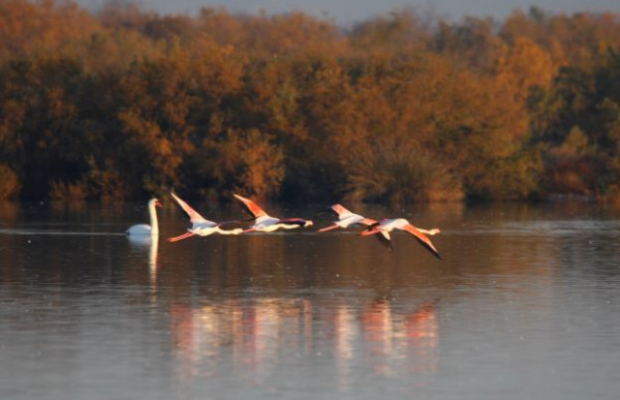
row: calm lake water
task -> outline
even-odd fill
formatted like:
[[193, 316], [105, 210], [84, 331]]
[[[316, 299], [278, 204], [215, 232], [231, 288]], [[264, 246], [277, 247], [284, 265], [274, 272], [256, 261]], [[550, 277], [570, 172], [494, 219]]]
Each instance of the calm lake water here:
[[[431, 238], [445, 260], [436, 260], [407, 234], [395, 234], [395, 252], [389, 253], [373, 239], [342, 231], [317, 234], [314, 229], [327, 225], [330, 219], [318, 220], [312, 229], [272, 234], [252, 234], [236, 237], [196, 237], [170, 244], [164, 238], [180, 234], [188, 225], [184, 215], [165, 198], [168, 207], [161, 211], [159, 243], [135, 243], [122, 234], [129, 225], [148, 221], [145, 205], [106, 206], [51, 204], [0, 204], [0, 398], [21, 400], [124, 399], [367, 399], [396, 398], [439, 399], [617, 399], [620, 392], [620, 215], [616, 209], [575, 203], [466, 207], [454, 205], [414, 206], [403, 210], [351, 207], [371, 217], [404, 216], [422, 228], [440, 227], [443, 234]], [[197, 203], [197, 209], [215, 220], [244, 215], [238, 206], [220, 209]], [[317, 209], [293, 210], [274, 209], [273, 215], [313, 216]]]

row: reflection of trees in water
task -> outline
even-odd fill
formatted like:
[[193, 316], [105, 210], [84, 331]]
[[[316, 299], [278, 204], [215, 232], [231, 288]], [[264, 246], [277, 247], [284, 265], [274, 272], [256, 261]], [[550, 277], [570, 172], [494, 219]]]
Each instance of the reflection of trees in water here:
[[379, 299], [365, 308], [362, 314], [362, 330], [365, 336], [364, 342], [367, 347], [366, 353], [372, 361], [372, 365], [375, 372], [382, 375], [394, 375], [399, 373], [435, 373], [437, 365], [436, 352], [439, 345], [439, 327], [434, 304], [427, 303], [420, 306], [412, 312], [404, 313], [395, 313], [388, 300]]
[[363, 304], [340, 301], [334, 303], [320, 299], [269, 297], [248, 299], [224, 299], [200, 306], [174, 305], [170, 307], [173, 350], [178, 362], [176, 371], [180, 379], [188, 381], [200, 376], [232, 372], [254, 383], [264, 382], [281, 369], [292, 365], [307, 365], [331, 363], [335, 372], [334, 383], [341, 391], [350, 387], [354, 371], [369, 367], [377, 375], [404, 376], [411, 374], [432, 374], [436, 372], [439, 341], [439, 325], [434, 304], [423, 304], [409, 311], [395, 310], [388, 300], [369, 301]]
[[20, 214], [16, 203], [7, 201], [0, 201], [0, 219], [3, 223], [12, 222], [16, 221], [19, 218]]
[[[617, 249], [611, 236], [585, 225], [594, 244], [581, 241], [586, 215], [567, 218], [563, 208], [548, 216], [550, 208], [520, 205], [458, 209], [445, 220], [441, 219], [449, 206], [414, 219], [422, 224], [429, 220], [441, 220], [445, 232], [438, 243], [445, 251], [445, 261], [438, 263], [405, 236], [395, 237], [401, 243], [393, 254], [386, 253], [374, 242], [348, 232], [320, 235], [309, 232], [198, 239], [174, 245], [161, 241], [157, 260], [157, 248], [131, 245], [124, 236], [95, 236], [29, 235], [28, 230], [61, 229], [101, 231], [126, 228], [126, 220], [101, 218], [99, 211], [86, 208], [80, 216], [54, 208], [33, 210], [11, 207], [0, 208], [6, 229], [21, 229], [20, 234], [8, 233], [0, 234], [0, 247], [7, 262], [0, 265], [0, 276], [4, 282], [27, 281], [36, 277], [36, 283], [55, 282], [69, 284], [88, 278], [89, 284], [116, 289], [116, 284], [154, 287], [147, 302], [156, 299], [155, 313], [161, 307], [170, 310], [173, 351], [178, 361], [177, 373], [187, 379], [206, 374], [221, 374], [232, 370], [251, 381], [261, 381], [292, 364], [306, 366], [329, 363], [337, 373], [331, 379], [343, 390], [355, 383], [360, 368], [370, 368], [373, 374], [396, 376], [434, 374], [438, 369], [439, 324], [436, 304], [421, 304], [440, 293], [448, 299], [481, 296], [476, 290], [452, 290], [459, 285], [472, 286], [487, 283], [486, 289], [497, 296], [534, 299], [541, 294], [536, 286], [511, 286], [515, 275], [524, 273], [537, 278], [553, 277], [556, 272], [587, 274], [593, 270], [586, 265], [608, 265]], [[543, 222], [563, 218], [571, 223], [563, 235], [551, 235], [546, 231], [537, 231]], [[22, 211], [38, 224], [21, 230]], [[362, 213], [372, 216], [386, 214], [386, 210], [360, 208]], [[549, 299], [542, 298], [537, 307], [549, 306]], [[178, 223], [180, 230], [185, 222], [176, 217], [171, 223]], [[615, 276], [617, 269], [609, 269], [608, 276]], [[402, 304], [414, 304], [410, 309], [404, 309]], [[523, 302], [515, 301], [515, 307], [523, 307]], [[398, 294], [395, 303], [391, 294]], [[605, 277], [599, 273], [593, 279]]]

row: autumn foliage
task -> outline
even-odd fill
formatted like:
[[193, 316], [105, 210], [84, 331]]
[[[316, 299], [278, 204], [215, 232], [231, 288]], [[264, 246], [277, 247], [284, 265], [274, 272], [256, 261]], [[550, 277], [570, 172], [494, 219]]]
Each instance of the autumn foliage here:
[[466, 199], [530, 199], [558, 193], [606, 197], [620, 194], [620, 15], [610, 14], [550, 15], [537, 8], [515, 12], [503, 21], [468, 16], [457, 22], [421, 16], [408, 8], [343, 29], [329, 19], [319, 19], [297, 12], [284, 15], [234, 15], [223, 9], [203, 9], [198, 16], [155, 14], [128, 3], [111, 3], [93, 14], [70, 2], [0, 0], [0, 198], [115, 199], [140, 198], [174, 189], [187, 195], [218, 199], [236, 191], [253, 196], [319, 200], [352, 199], [366, 201], [450, 201]]

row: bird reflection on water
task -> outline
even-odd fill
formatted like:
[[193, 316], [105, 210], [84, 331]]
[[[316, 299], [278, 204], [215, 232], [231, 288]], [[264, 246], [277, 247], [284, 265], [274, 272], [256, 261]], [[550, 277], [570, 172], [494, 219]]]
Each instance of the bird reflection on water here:
[[141, 253], [148, 249], [148, 259], [149, 281], [152, 288], [155, 288], [157, 280], [158, 266], [159, 236], [144, 235], [140, 236], [129, 236], [128, 234], [127, 238], [132, 250]]
[[[12, 361], [2, 368], [3, 388], [16, 400], [76, 398], [97, 399], [104, 393], [110, 398], [184, 399], [189, 398], [348, 398], [363, 399], [416, 397], [434, 399], [470, 397], [480, 399], [545, 397], [550, 399], [613, 398], [618, 384], [611, 371], [619, 370], [618, 314], [619, 214], [603, 214], [598, 208], [569, 213], [559, 207], [470, 209], [464, 214], [433, 210], [408, 217], [425, 226], [436, 219], [442, 223], [441, 249], [446, 261], [440, 263], [412, 240], [400, 239], [393, 253], [378, 250], [375, 242], [343, 230], [326, 234], [305, 230], [284, 233], [198, 238], [174, 244], [129, 241], [122, 233], [144, 206], [130, 208], [84, 207], [80, 212], [44, 207], [0, 207], [1, 299], [4, 324], [0, 330], [2, 358]], [[185, 223], [172, 206], [161, 214], [164, 237], [185, 229]], [[363, 215], [388, 215], [361, 208]]]
[[375, 299], [357, 307], [342, 301], [327, 302], [318, 298], [292, 298], [267, 297], [255, 299], [230, 298], [199, 307], [175, 305], [170, 308], [172, 339], [180, 381], [191, 381], [200, 370], [203, 374], [208, 365], [211, 369], [210, 374], [218, 374], [219, 362], [232, 354], [233, 371], [257, 383], [264, 382], [280, 364], [310, 364], [330, 362], [337, 373], [335, 379], [340, 391], [349, 389], [353, 369], [365, 362], [376, 375], [387, 376], [415, 374], [432, 374], [436, 372], [440, 328], [434, 304], [426, 303], [408, 311], [396, 310], [388, 299]]

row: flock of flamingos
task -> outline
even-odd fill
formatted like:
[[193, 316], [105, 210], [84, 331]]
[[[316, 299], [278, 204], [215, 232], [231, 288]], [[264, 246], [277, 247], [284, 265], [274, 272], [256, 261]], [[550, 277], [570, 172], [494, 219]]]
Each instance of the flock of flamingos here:
[[[281, 229], [292, 229], [313, 226], [313, 221], [301, 218], [278, 218], [268, 215], [264, 210], [251, 200], [235, 194], [235, 198], [241, 201], [252, 217], [253, 224], [249, 229], [235, 228], [224, 229], [225, 226], [239, 224], [243, 221], [234, 221], [214, 222], [205, 218], [175, 194], [171, 193], [174, 199], [189, 217], [192, 226], [185, 233], [168, 239], [169, 242], [176, 242], [195, 235], [202, 236], [208, 236], [212, 234], [235, 235], [256, 231], [265, 232], [271, 232]], [[441, 259], [440, 255], [427, 235], [432, 236], [441, 232], [436, 228], [428, 230], [416, 227], [403, 218], [375, 220], [353, 213], [339, 204], [334, 204], [327, 210], [336, 214], [339, 219], [328, 226], [318, 230], [319, 233], [341, 228], [345, 229], [361, 225], [364, 229], [360, 232], [361, 236], [374, 236], [391, 251], [393, 249], [390, 233], [394, 230], [404, 231], [412, 235], [420, 244], [437, 258]], [[157, 216], [155, 206], [162, 207], [158, 199], [154, 198], [148, 202], [148, 207], [151, 225], [139, 224], [131, 226], [125, 233], [131, 237], [158, 236], [159, 232]]]

